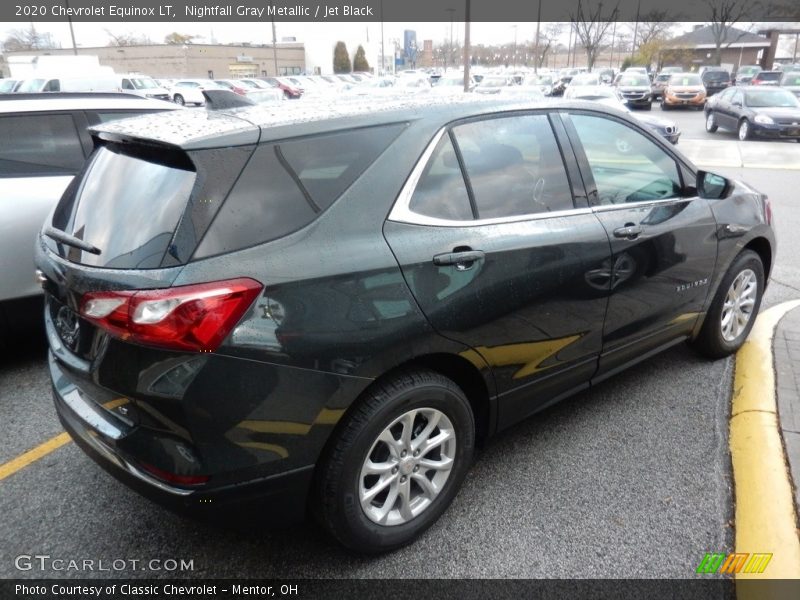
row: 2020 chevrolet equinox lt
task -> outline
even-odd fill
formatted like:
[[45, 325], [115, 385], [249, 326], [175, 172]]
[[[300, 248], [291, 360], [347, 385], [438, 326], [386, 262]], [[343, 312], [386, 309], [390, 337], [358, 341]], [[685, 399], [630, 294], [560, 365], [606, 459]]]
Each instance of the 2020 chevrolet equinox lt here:
[[385, 551], [410, 542], [435, 521], [458, 493], [478, 441], [677, 342], [688, 340], [708, 357], [725, 357], [740, 347], [754, 323], [776, 249], [767, 197], [738, 182], [696, 170], [675, 148], [620, 111], [589, 103], [521, 104], [518, 99], [406, 99], [343, 103], [332, 108], [298, 105], [272, 112], [260, 108], [158, 115], [96, 126], [94, 153], [46, 222], [37, 243], [37, 263], [46, 293], [45, 319], [50, 343], [49, 365], [58, 415], [79, 446], [114, 475], [152, 498], [198, 511], [250, 500], [286, 520], [310, 511], [341, 543], [365, 552]]

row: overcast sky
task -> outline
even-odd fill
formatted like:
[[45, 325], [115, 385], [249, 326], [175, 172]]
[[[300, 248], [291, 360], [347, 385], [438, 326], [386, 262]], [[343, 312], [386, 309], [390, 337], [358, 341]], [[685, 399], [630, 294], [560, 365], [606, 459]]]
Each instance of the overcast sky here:
[[[106, 28], [117, 35], [128, 33], [138, 35], [147, 34], [154, 43], [162, 43], [165, 36], [174, 31], [203, 37], [207, 43], [213, 37], [219, 43], [231, 43], [246, 42], [257, 44], [270, 43], [272, 34], [270, 22], [258, 23], [247, 22], [233, 23], [192, 22], [180, 23], [73, 23], [78, 47], [107, 46], [109, 39]], [[366, 24], [330, 23], [276, 23], [278, 41], [285, 37], [296, 37], [298, 41], [305, 41], [310, 38], [337, 40], [341, 39], [347, 42], [348, 38], [361, 40], [380, 41], [381, 25], [378, 21]], [[518, 43], [535, 39], [536, 23], [510, 23], [473, 23], [471, 34], [472, 44], [513, 43], [516, 36]], [[450, 39], [450, 23], [432, 23], [385, 23], [384, 28], [384, 41], [387, 45], [393, 37], [402, 40], [404, 29], [416, 29], [418, 42], [430, 38], [437, 44]], [[66, 48], [71, 46], [68, 23], [36, 23], [36, 30], [51, 33], [56, 41]], [[25, 23], [0, 23], [0, 39], [4, 39], [12, 29], [27, 28]], [[453, 40], [463, 40], [464, 23], [454, 23], [453, 28]], [[676, 27], [677, 34], [691, 29], [691, 23], [682, 23]]]

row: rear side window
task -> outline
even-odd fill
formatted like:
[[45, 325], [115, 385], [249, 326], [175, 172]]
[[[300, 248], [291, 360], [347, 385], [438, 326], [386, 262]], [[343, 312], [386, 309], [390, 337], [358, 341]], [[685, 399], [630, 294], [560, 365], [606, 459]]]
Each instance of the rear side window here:
[[263, 145], [257, 148], [238, 182], [220, 210], [197, 250], [194, 258], [201, 258], [249, 247], [285, 236], [311, 223], [339, 197], [366, 170], [400, 133], [406, 124], [365, 128]]
[[51, 115], [29, 114], [24, 115], [0, 117], [0, 177], [11, 177], [43, 175], [68, 175], [76, 173], [82, 166], [85, 158], [76, 127], [71, 114], [59, 114]]
[[499, 218], [574, 209], [571, 191], [559, 148], [546, 115], [526, 115], [474, 122], [454, 127], [455, 138], [462, 155], [468, 181], [472, 189], [479, 219]]

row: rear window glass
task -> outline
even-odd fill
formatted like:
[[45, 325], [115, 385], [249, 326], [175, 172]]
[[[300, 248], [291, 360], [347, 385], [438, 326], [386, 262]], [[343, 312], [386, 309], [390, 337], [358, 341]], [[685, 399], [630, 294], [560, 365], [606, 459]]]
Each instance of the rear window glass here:
[[625, 75], [619, 80], [619, 85], [624, 86], [650, 86], [650, 80], [646, 76], [640, 75]]
[[717, 71], [712, 71], [704, 73], [702, 77], [704, 81], [711, 81], [715, 82], [722, 81], [727, 81], [731, 78], [727, 72]]
[[45, 115], [39, 114], [0, 117], [0, 177], [72, 174], [76, 173], [83, 164], [85, 158], [72, 115], [68, 114]]
[[755, 77], [760, 80], [771, 81], [776, 81], [780, 79], [783, 73], [780, 72], [761, 72]]
[[400, 133], [406, 124], [365, 128], [263, 145], [257, 149], [230, 195], [223, 205], [197, 250], [194, 258], [201, 258], [248, 247], [282, 237], [307, 225], [332, 204], [366, 170]]
[[70, 248], [66, 254], [70, 260], [93, 266], [113, 268], [156, 268], [160, 265], [179, 220], [188, 203], [195, 180], [195, 171], [121, 153], [116, 147], [101, 147], [96, 152], [76, 194], [76, 207], [72, 226], [66, 228], [69, 233], [100, 249], [101, 254], [97, 255]]

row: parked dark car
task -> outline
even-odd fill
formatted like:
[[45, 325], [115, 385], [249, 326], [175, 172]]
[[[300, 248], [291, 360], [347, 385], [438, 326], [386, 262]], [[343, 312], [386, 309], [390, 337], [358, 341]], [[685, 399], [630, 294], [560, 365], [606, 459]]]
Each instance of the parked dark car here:
[[719, 70], [706, 70], [701, 76], [702, 81], [707, 93], [707, 96], [711, 96], [733, 85], [729, 71]]
[[58, 415], [79, 446], [114, 475], [153, 498], [196, 511], [234, 511], [232, 503], [252, 499], [260, 512], [285, 522], [309, 510], [341, 543], [364, 552], [387, 551], [414, 540], [448, 508], [469, 469], [476, 442], [673, 344], [688, 340], [708, 357], [724, 357], [739, 349], [754, 323], [776, 248], [768, 200], [750, 187], [696, 169], [668, 143], [632, 118], [587, 102], [525, 103], [464, 95], [308, 106], [299, 103], [271, 112], [250, 108], [214, 113], [196, 111], [104, 125], [93, 129], [96, 148], [79, 181], [66, 192], [37, 243], [37, 263], [46, 293], [45, 319], [50, 341], [49, 365]]
[[628, 73], [627, 70], [615, 84], [615, 85], [629, 107], [633, 107], [644, 108], [649, 111], [652, 107], [651, 82], [647, 74], [633, 73]]
[[706, 130], [711, 133], [716, 132], [719, 127], [737, 132], [739, 139], [743, 141], [751, 138], [788, 139], [800, 140], [800, 101], [790, 91], [779, 88], [766, 88], [759, 86], [747, 86], [728, 89], [714, 97], [705, 108], [706, 122]]
[[779, 86], [783, 73], [782, 71], [760, 71], [750, 80], [749, 85]]
[[651, 96], [654, 101], [659, 100], [663, 95], [664, 90], [668, 83], [671, 73], [661, 72], [655, 78], [651, 86]]

